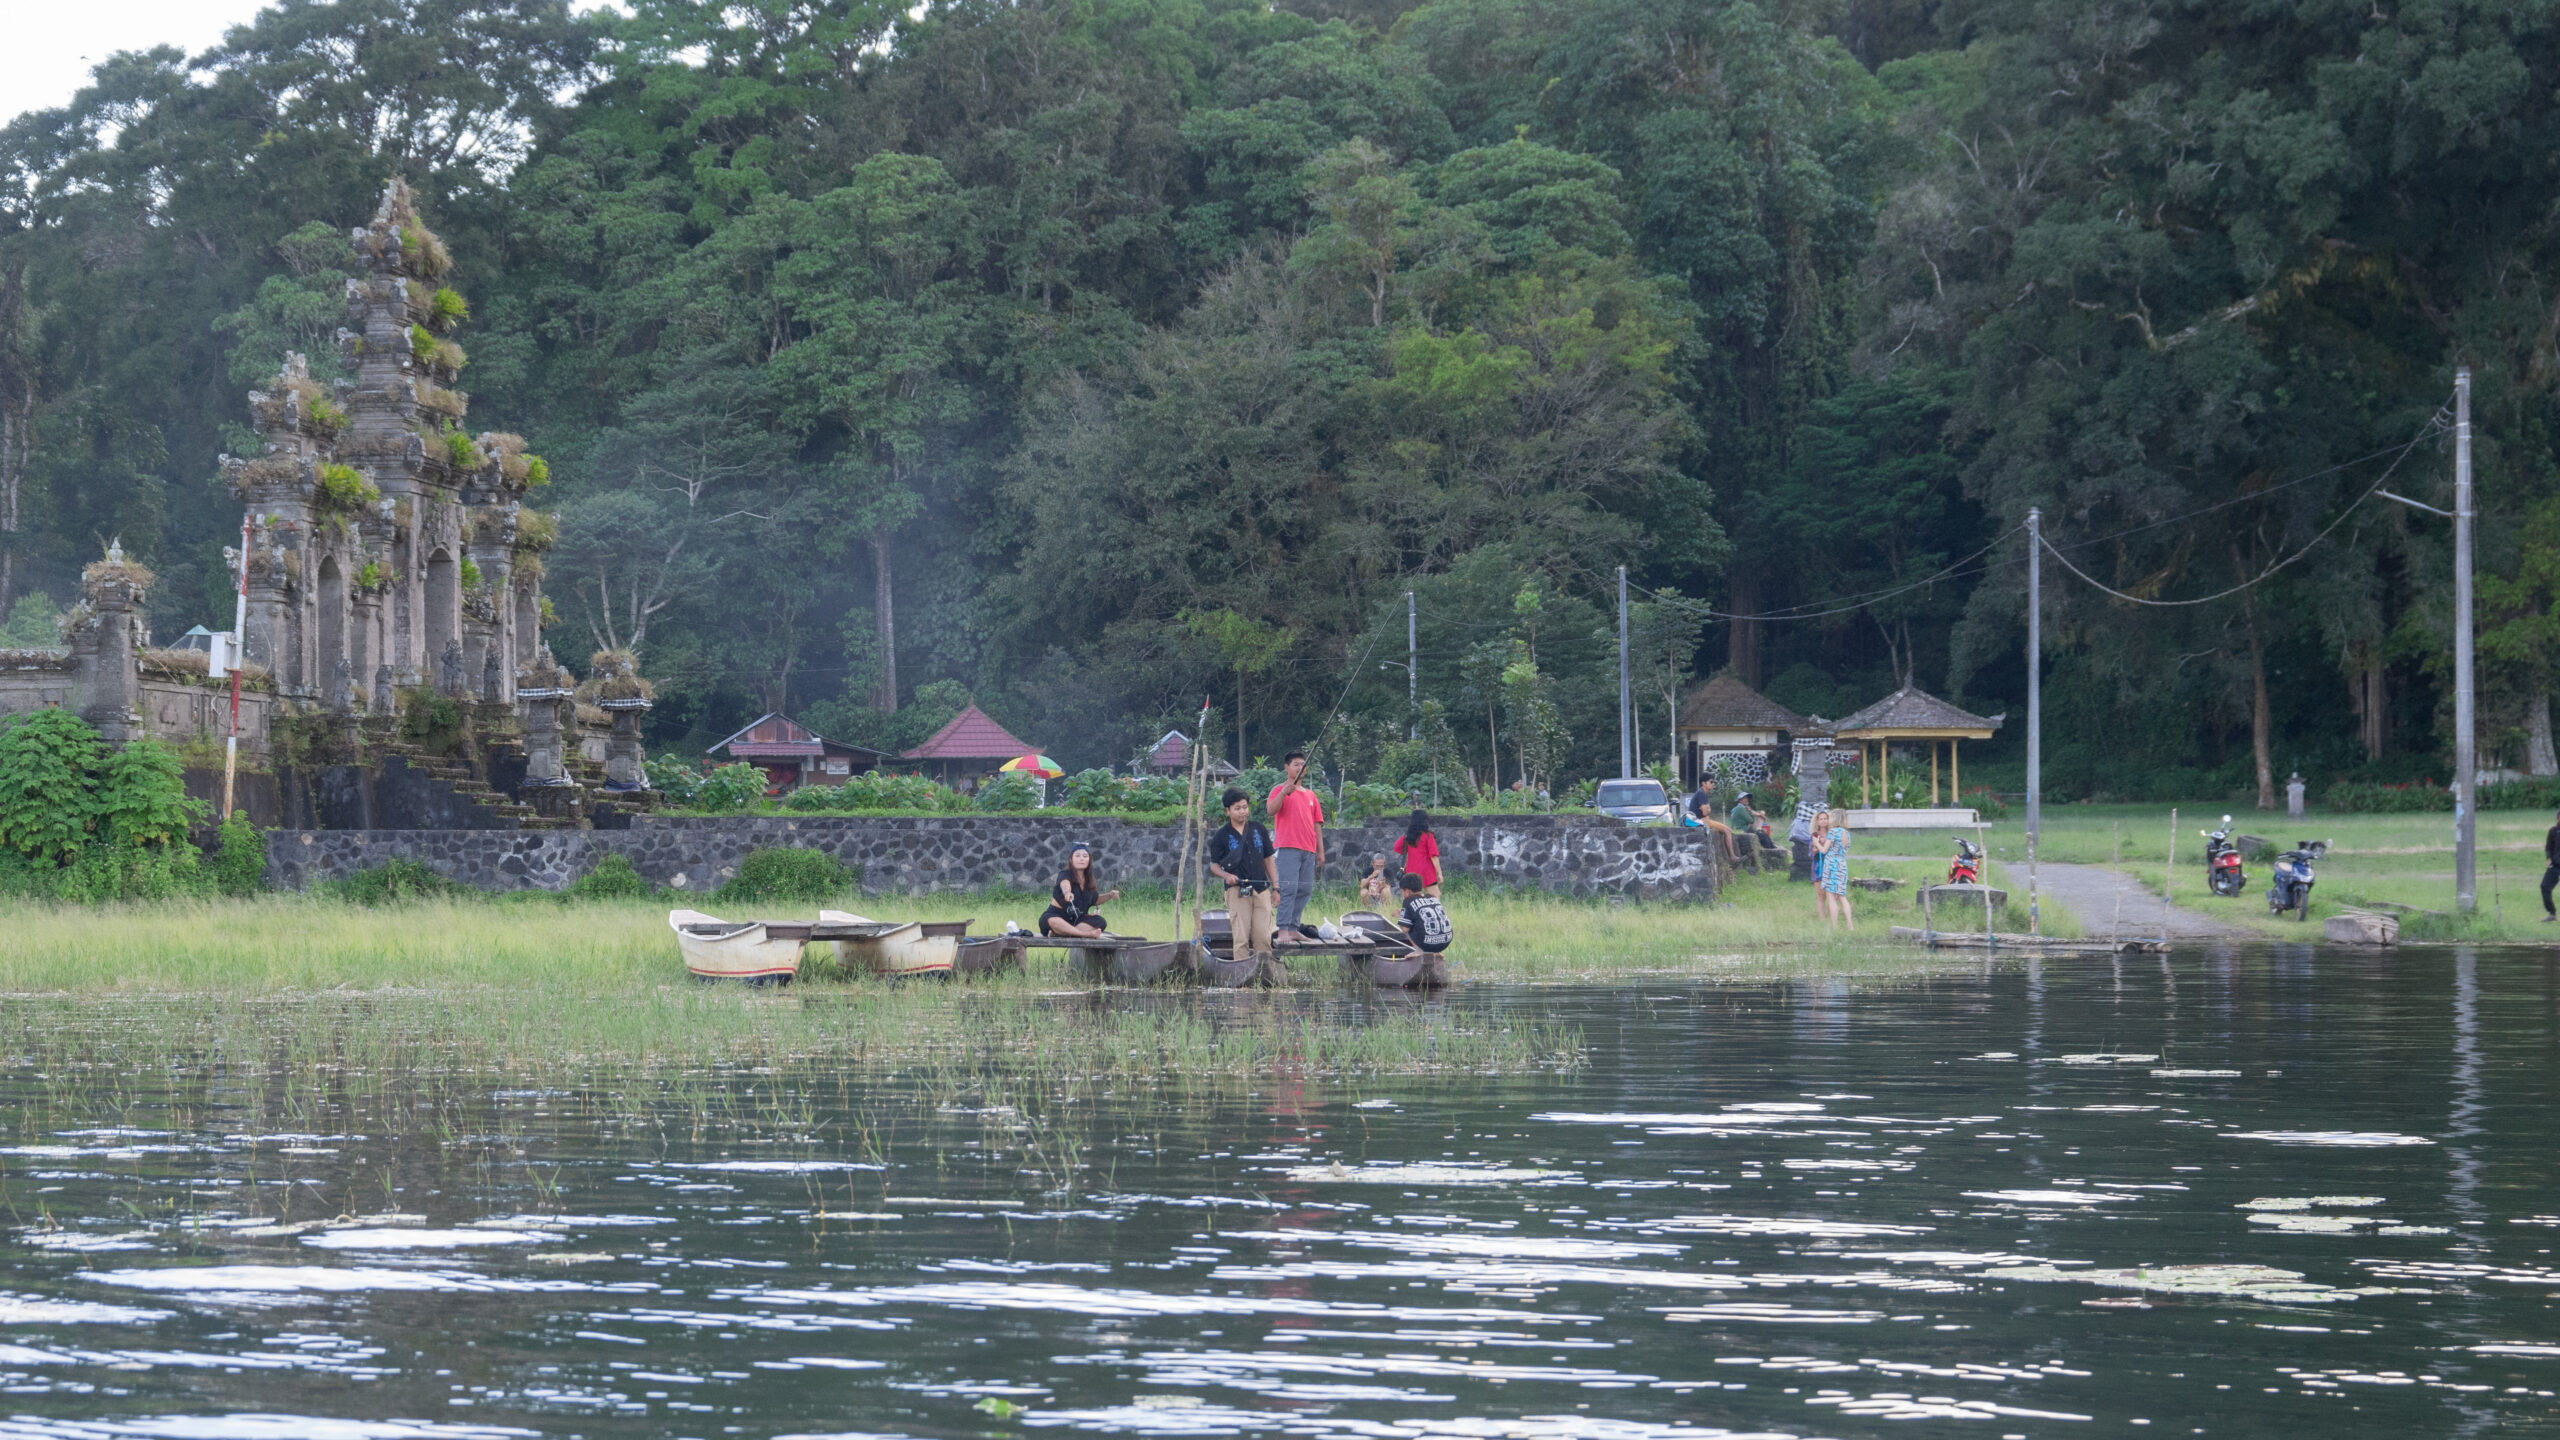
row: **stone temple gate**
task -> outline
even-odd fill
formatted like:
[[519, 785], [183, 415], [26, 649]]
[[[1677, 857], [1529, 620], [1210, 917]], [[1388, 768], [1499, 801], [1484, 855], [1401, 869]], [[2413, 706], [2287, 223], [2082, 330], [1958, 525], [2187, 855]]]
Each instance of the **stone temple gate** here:
[[[449, 263], [442, 242], [422, 223], [406, 185], [392, 181], [369, 225], [353, 231], [339, 377], [322, 381], [305, 355], [289, 355], [273, 383], [248, 395], [261, 453], [223, 459], [223, 478], [245, 507], [241, 546], [229, 551], [245, 582], [240, 752], [260, 783], [249, 788], [253, 819], [303, 829], [622, 827], [651, 803], [637, 730], [651, 691], [627, 653], [597, 654], [584, 684], [563, 672], [544, 645], [543, 559], [557, 524], [526, 501], [549, 477], [519, 436], [466, 429], [468, 397], [455, 383], [466, 357], [450, 336], [469, 308], [443, 280]], [[228, 681], [210, 674], [204, 652], [153, 650], [143, 640], [150, 572], [116, 550], [88, 568], [61, 647], [0, 651], [0, 715], [54, 705], [78, 711], [117, 744], [148, 735], [215, 755], [229, 726]], [[191, 762], [189, 786], [219, 794], [221, 774]]]
[[454, 290], [439, 287], [447, 264], [441, 243], [418, 219], [405, 184], [392, 182], [372, 222], [351, 237], [361, 273], [346, 282], [349, 327], [339, 331], [349, 378], [326, 387], [313, 379], [304, 356], [291, 355], [271, 386], [249, 396], [267, 453], [252, 459], [225, 457], [225, 480], [246, 506], [247, 610], [243, 657], [268, 672], [279, 697], [338, 711], [390, 711], [395, 688], [423, 685], [492, 704], [513, 701], [518, 672], [533, 665], [542, 623], [541, 556], [556, 534], [549, 517], [525, 506], [528, 490], [548, 477], [543, 463], [513, 434], [467, 432], [468, 396], [453, 385], [463, 354], [444, 334], [465, 312]]

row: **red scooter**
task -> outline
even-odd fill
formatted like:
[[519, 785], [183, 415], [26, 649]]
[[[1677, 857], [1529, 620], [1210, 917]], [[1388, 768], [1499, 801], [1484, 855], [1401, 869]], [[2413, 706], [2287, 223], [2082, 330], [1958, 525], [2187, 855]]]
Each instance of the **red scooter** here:
[[1946, 883], [1950, 885], [1980, 885], [1980, 868], [1981, 850], [1968, 840], [1959, 837], [1955, 839], [1956, 855], [1950, 866]]
[[2242, 856], [2230, 839], [2232, 819], [2226, 814], [2219, 830], [2201, 832], [2207, 840], [2206, 862], [2208, 867], [2209, 887], [2214, 894], [2228, 898], [2240, 895], [2247, 884]]

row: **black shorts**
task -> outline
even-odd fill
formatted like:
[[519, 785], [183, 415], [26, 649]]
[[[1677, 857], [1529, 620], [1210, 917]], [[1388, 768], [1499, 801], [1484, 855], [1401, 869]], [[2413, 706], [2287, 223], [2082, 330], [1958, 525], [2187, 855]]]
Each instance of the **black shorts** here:
[[1049, 935], [1048, 924], [1052, 918], [1064, 920], [1071, 924], [1089, 924], [1098, 929], [1108, 929], [1107, 920], [1097, 911], [1080, 916], [1059, 906], [1051, 905], [1041, 914], [1035, 928], [1040, 935]]

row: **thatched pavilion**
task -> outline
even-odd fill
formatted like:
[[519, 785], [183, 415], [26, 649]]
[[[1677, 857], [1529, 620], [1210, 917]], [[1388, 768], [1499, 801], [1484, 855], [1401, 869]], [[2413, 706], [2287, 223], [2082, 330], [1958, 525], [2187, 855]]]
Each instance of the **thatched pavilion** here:
[[1833, 732], [1835, 741], [1859, 744], [1861, 807], [1871, 804], [1867, 745], [1877, 748], [1876, 792], [1889, 793], [1890, 743], [1897, 741], [1927, 741], [1930, 747], [1931, 804], [1939, 803], [1938, 743], [1946, 745], [1949, 801], [1954, 804], [1960, 797], [1957, 745], [1963, 739], [1989, 740], [2006, 716], [1977, 716], [1906, 683], [1902, 689], [1836, 723]]

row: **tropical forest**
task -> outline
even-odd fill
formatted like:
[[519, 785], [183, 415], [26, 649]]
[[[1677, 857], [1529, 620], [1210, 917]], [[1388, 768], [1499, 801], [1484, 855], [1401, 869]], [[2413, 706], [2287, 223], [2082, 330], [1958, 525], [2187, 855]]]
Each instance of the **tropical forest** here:
[[2473, 377], [2482, 764], [2548, 776], [2560, 621], [2560, 8], [2479, 0], [929, 0], [912, 8], [852, 0], [280, 0], [210, 50], [113, 53], [67, 107], [15, 114], [0, 131], [0, 606], [9, 645], [51, 645], [84, 565], [114, 541], [154, 570], [153, 636], [229, 626], [240, 513], [219, 462], [257, 447], [247, 395], [299, 352], [322, 383], [341, 373], [351, 232], [398, 177], [449, 249], [474, 423], [520, 434], [547, 459], [549, 647], [574, 671], [595, 651], [632, 651], [656, 686], [651, 748], [694, 754], [770, 710], [843, 742], [902, 751], [971, 702], [1072, 769], [1119, 765], [1207, 708], [1211, 746], [1240, 766], [1315, 741], [1338, 772], [1549, 786], [1617, 770], [1621, 594], [1638, 756], [1664, 759], [1681, 696], [1721, 670], [1802, 714], [1838, 718], [1907, 684], [2008, 723], [1968, 769], [1997, 786], [2023, 763], [2030, 509], [2042, 525], [2043, 787], [2054, 800], [2216, 796], [2268, 805], [2296, 771], [2318, 786], [2441, 783], [2452, 758], [2454, 374]]

